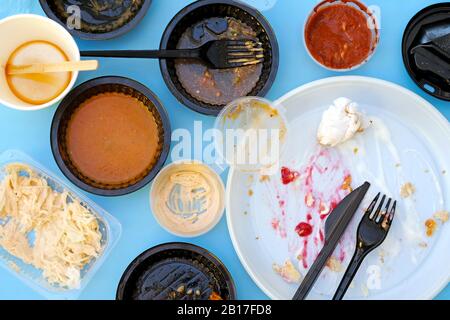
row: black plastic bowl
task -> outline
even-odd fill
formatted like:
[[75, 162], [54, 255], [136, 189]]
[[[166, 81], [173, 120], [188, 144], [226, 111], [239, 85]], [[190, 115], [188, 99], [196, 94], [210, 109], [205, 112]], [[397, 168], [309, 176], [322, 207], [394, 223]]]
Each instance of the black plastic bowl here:
[[[86, 191], [97, 195], [106, 196], [119, 196], [131, 193], [140, 189], [146, 185], [154, 178], [164, 165], [169, 152], [171, 140], [171, 129], [169, 119], [166, 111], [159, 100], [153, 92], [142, 84], [131, 79], [121, 77], [110, 76], [106, 77], [101, 77], [90, 80], [80, 85], [71, 91], [61, 102], [54, 116], [51, 127], [51, 136], [50, 136], [52, 152], [57, 164], [65, 176], [73, 183], [80, 188]], [[74, 111], [79, 107], [81, 103], [93, 96], [104, 92], [119, 92], [136, 97], [146, 105], [153, 114], [159, 126], [160, 130], [161, 151], [159, 157], [153, 166], [139, 178], [131, 182], [120, 185], [105, 185], [94, 181], [85, 176], [73, 165], [67, 152], [65, 138], [67, 125]]]
[[[122, 35], [132, 30], [143, 18], [147, 12], [153, 0], [141, 0], [130, 16], [120, 16], [113, 19], [104, 18], [101, 12], [95, 12], [95, 8], [87, 8], [87, 4], [84, 4], [86, 9], [81, 11], [81, 29], [68, 28], [67, 21], [74, 13], [66, 11], [62, 0], [39, 0], [42, 8], [47, 16], [60, 24], [64, 27], [74, 36], [87, 40], [105, 40], [114, 38]], [[97, 25], [89, 23], [88, 18], [93, 21], [98, 21], [99, 18], [106, 22]]]
[[[173, 18], [164, 31], [160, 46], [161, 49], [175, 49], [181, 36], [189, 27], [202, 20], [213, 17], [232, 17], [243, 22], [252, 28], [256, 33], [258, 38], [263, 44], [265, 51], [265, 59], [262, 74], [254, 89], [247, 96], [265, 96], [273, 84], [278, 70], [279, 62], [279, 52], [278, 43], [274, 32], [269, 23], [260, 12], [238, 1], [226, 0], [200, 0], [189, 5], [183, 9]], [[180, 102], [195, 111], [208, 115], [218, 115], [224, 106], [211, 105], [198, 100], [191, 96], [183, 87], [179, 81], [176, 73], [174, 61], [161, 59], [160, 64], [161, 71], [165, 82], [169, 89]]]
[[[120, 279], [116, 295], [116, 300], [163, 300], [170, 299], [170, 293], [175, 291], [182, 285], [185, 290], [174, 299], [179, 299], [193, 297], [185, 292], [190, 288], [204, 288], [213, 283], [215, 288], [224, 300], [236, 300], [236, 294], [235, 285], [229, 272], [223, 263], [215, 256], [206, 249], [187, 243], [166, 243], [151, 248], [141, 254], [131, 262]], [[206, 300], [212, 289], [203, 290], [198, 300]], [[189, 272], [184, 272], [183, 268], [188, 268]]]

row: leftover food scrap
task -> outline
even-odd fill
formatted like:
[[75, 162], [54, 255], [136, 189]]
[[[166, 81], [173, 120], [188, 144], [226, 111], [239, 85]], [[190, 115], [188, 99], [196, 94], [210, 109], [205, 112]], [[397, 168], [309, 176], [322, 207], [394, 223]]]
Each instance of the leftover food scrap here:
[[273, 265], [273, 269], [277, 274], [281, 276], [282, 279], [288, 283], [298, 283], [302, 280], [302, 276], [297, 270], [290, 260], [287, 260], [283, 266], [281, 266], [275, 263]]
[[447, 211], [441, 210], [436, 212], [433, 216], [433, 218], [431, 218], [425, 221], [426, 233], [428, 237], [432, 237], [435, 233], [437, 230], [439, 226], [439, 222], [442, 224], [446, 223], [449, 219], [449, 212]]
[[449, 212], [447, 211], [442, 210], [440, 211], [439, 211], [434, 214], [434, 218], [442, 222], [443, 223], [447, 222], [449, 219]]
[[0, 185], [0, 246], [12, 255], [42, 271], [43, 277], [51, 284], [70, 289], [79, 288], [82, 269], [102, 253], [101, 235], [97, 218], [76, 199], [71, 197], [67, 191], [58, 192], [51, 187], [45, 178], [41, 177], [29, 167], [23, 164], [11, 164], [6, 167], [7, 174]]
[[318, 129], [317, 138], [319, 143], [324, 146], [330, 147], [334, 147], [351, 139], [359, 132], [363, 132], [366, 126], [364, 119], [363, 114], [358, 111], [358, 104], [347, 98], [342, 97], [335, 100], [333, 104], [323, 113], [322, 119]]
[[438, 226], [437, 222], [433, 219], [429, 219], [425, 221], [426, 233], [426, 234], [428, 237], [432, 237], [436, 231], [438, 227]]

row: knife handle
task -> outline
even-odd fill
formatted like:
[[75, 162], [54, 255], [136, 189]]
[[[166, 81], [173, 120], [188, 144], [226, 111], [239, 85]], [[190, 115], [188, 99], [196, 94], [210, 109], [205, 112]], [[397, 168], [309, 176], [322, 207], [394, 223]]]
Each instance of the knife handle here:
[[302, 282], [300, 286], [291, 300], [304, 300], [307, 296], [314, 285], [318, 277], [324, 268], [329, 258], [332, 254], [335, 248], [331, 248], [326, 243], [313, 264], [310, 268], [308, 272]]

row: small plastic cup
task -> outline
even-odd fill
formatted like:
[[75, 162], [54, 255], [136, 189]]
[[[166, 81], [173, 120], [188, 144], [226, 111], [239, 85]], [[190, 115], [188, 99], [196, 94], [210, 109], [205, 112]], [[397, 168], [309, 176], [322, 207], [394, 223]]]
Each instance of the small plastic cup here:
[[[357, 0], [348, 0], [344, 1], [340, 0], [324, 0], [314, 7], [312, 11], [309, 15], [305, 22], [303, 30], [303, 39], [304, 45], [308, 54], [312, 60], [322, 67], [330, 71], [339, 72], [346, 72], [354, 70], [359, 68], [368, 62], [372, 58], [375, 53], [379, 43], [380, 37], [380, 33], [379, 24], [375, 15], [373, 15], [365, 5], [361, 1]], [[323, 64], [314, 57], [309, 48], [306, 40], [307, 36], [307, 28], [308, 24], [313, 16], [320, 10], [327, 7], [336, 5], [343, 5], [350, 6], [358, 10], [364, 14], [367, 18], [367, 22], [372, 32], [373, 39], [372, 46], [371, 50], [368, 56], [360, 63], [356, 65], [352, 66], [348, 68], [333, 68]]]
[[258, 97], [243, 97], [232, 102], [224, 108], [215, 121], [215, 145], [218, 158], [222, 165], [227, 165], [234, 169], [244, 172], [253, 173], [259, 172], [260, 174], [269, 175], [277, 171], [277, 166], [282, 155], [288, 131], [288, 125], [284, 115], [285, 113], [284, 108], [280, 105], [276, 105], [272, 102], [266, 99]]
[[11, 90], [7, 82], [5, 71], [5, 66], [12, 53], [20, 46], [25, 43], [38, 40], [47, 41], [56, 45], [64, 51], [70, 61], [80, 61], [80, 55], [78, 46], [72, 37], [61, 25], [50, 19], [36, 15], [28, 14], [16, 15], [0, 20], [0, 104], [15, 109], [29, 111], [44, 109], [54, 104], [62, 99], [73, 88], [78, 76], [78, 72], [72, 72], [69, 84], [61, 94], [52, 100], [46, 103], [37, 105], [27, 103], [19, 99]]

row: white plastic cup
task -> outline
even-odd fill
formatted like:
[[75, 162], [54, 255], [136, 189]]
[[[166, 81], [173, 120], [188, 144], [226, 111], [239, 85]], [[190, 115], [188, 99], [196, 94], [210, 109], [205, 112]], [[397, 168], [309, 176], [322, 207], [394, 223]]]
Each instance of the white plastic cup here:
[[47, 41], [54, 44], [63, 50], [70, 61], [80, 61], [80, 55], [79, 49], [73, 37], [60, 25], [54, 21], [48, 18], [31, 14], [19, 14], [0, 20], [0, 104], [15, 109], [27, 111], [39, 110], [51, 106], [62, 99], [73, 88], [78, 76], [78, 72], [72, 72], [70, 83], [61, 94], [54, 99], [44, 104], [35, 105], [27, 103], [16, 97], [9, 87], [6, 79], [5, 66], [12, 53], [20, 46], [25, 43], [38, 40]]

